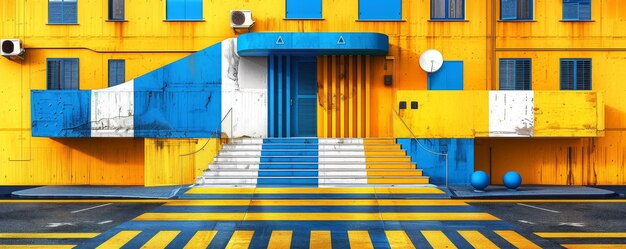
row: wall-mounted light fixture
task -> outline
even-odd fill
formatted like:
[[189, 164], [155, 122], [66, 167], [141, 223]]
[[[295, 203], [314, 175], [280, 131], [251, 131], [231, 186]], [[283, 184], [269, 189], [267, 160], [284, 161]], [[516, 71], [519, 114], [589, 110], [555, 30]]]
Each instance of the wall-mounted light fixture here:
[[385, 57], [384, 68], [384, 72], [385, 70], [384, 77], [384, 84], [385, 86], [389, 86], [393, 85], [393, 80], [395, 73], [395, 57], [393, 56], [387, 56]]

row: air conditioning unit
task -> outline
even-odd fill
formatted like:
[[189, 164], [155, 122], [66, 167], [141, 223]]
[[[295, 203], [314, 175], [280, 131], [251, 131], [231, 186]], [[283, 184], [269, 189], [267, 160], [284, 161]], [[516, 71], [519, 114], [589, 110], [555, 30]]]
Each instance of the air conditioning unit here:
[[21, 41], [18, 39], [0, 39], [1, 52], [0, 55], [1, 55], [10, 59], [19, 58], [19, 59], [23, 59], [24, 50], [21, 45]]
[[254, 22], [252, 18], [252, 11], [248, 10], [231, 10], [230, 16], [230, 20], [231, 28], [236, 29], [247, 29], [249, 30], [254, 24]]

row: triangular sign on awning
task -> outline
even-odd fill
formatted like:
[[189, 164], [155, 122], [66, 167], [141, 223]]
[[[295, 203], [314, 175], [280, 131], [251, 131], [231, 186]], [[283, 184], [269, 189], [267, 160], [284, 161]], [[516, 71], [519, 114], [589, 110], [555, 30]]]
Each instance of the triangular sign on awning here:
[[277, 45], [282, 45], [284, 44], [284, 40], [283, 40], [282, 36], [279, 36], [276, 42]]
[[338, 45], [344, 45], [346, 44], [344, 39], [343, 36], [340, 36], [337, 42]]

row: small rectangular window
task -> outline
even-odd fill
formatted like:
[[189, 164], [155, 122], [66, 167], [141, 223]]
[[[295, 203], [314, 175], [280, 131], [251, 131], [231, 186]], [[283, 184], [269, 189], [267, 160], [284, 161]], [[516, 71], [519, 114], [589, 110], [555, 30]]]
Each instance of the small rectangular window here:
[[79, 90], [79, 62], [78, 58], [55, 58], [53, 59], [47, 59], [47, 90]]
[[359, 20], [371, 20], [375, 21], [396, 20], [402, 20], [402, 0], [359, 0], [359, 7], [358, 5], [359, 14], [358, 16]]
[[501, 0], [501, 6], [500, 10], [501, 20], [533, 20], [533, 0]]
[[202, 12], [202, 0], [166, 0], [166, 19], [176, 21], [188, 21], [201, 20], [203, 19]]
[[560, 59], [560, 86], [561, 90], [592, 90], [592, 72], [591, 59]]
[[125, 82], [125, 60], [109, 60], [108, 63], [108, 86], [110, 87], [118, 85]]
[[563, 0], [563, 20], [591, 20], [591, 0]]
[[48, 0], [48, 24], [77, 24], [77, 0]]
[[465, 0], [431, 0], [431, 19], [436, 20], [461, 20], [465, 19]]
[[500, 59], [499, 68], [499, 90], [532, 90], [532, 66], [531, 59]]
[[124, 20], [124, 8], [125, 0], [109, 0], [109, 20]]
[[286, 0], [286, 19], [322, 19], [322, 0]]

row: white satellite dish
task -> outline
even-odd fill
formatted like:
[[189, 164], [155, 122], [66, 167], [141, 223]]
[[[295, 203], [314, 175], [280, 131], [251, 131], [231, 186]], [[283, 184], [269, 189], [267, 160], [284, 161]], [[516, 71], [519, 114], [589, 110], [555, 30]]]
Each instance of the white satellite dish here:
[[443, 57], [441, 53], [437, 50], [435, 49], [429, 49], [422, 53], [419, 60], [420, 67], [425, 71], [429, 73], [433, 73], [437, 71], [442, 67], [443, 63]]

